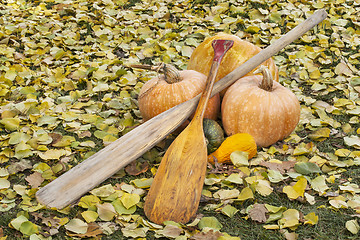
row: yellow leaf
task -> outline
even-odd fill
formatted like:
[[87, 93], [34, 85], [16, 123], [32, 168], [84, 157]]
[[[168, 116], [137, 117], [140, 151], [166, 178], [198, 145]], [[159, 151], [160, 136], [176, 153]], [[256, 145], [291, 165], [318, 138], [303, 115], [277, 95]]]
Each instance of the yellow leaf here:
[[102, 186], [94, 189], [90, 191], [91, 194], [95, 196], [100, 197], [102, 198], [107, 197], [114, 193], [115, 191], [114, 187], [110, 184], [108, 184], [103, 186]]
[[344, 136], [344, 141], [347, 146], [350, 146], [355, 148], [360, 149], [360, 138], [359, 136], [351, 135], [353, 136], [345, 137]]
[[326, 179], [327, 182], [331, 183], [335, 183], [336, 177], [333, 175], [332, 175], [327, 178]]
[[19, 216], [11, 221], [9, 225], [10, 226], [15, 229], [18, 230], [20, 229], [21, 224], [29, 220], [28, 219], [28, 218], [23, 215], [19, 215]]
[[81, 213], [82, 216], [87, 223], [88, 223], [96, 221], [97, 217], [98, 219], [98, 214], [97, 212], [88, 210], [89, 211], [85, 211]]
[[121, 215], [133, 214], [136, 210], [137, 209], [136, 205], [133, 206], [129, 208], [130, 209], [125, 208], [123, 204], [119, 198], [115, 199], [112, 203], [112, 205], [113, 205], [116, 212]]
[[250, 33], [256, 33], [261, 30], [260, 29], [260, 28], [256, 26], [248, 26], [250, 27], [246, 28], [245, 32], [246, 31]]
[[11, 134], [10, 135], [9, 144], [13, 145], [18, 144], [22, 142], [26, 143], [27, 141], [31, 139], [31, 136], [25, 133], [21, 132], [15, 132]]
[[97, 203], [100, 203], [100, 199], [96, 196], [92, 195], [85, 195], [87, 196], [83, 196], [80, 200], [78, 204], [78, 206], [82, 207], [83, 208], [94, 208], [94, 205], [95, 207]]
[[306, 154], [310, 152], [312, 147], [312, 145], [306, 144], [302, 142], [302, 143], [299, 144], [294, 150], [293, 155], [297, 156], [300, 155]]
[[268, 230], [278, 230], [280, 228], [279, 225], [274, 224], [270, 224], [268, 225], [264, 225], [263, 227]]
[[139, 203], [140, 199], [140, 196], [137, 194], [123, 193], [125, 194], [121, 197], [121, 201], [126, 209], [128, 209], [132, 207], [138, 203]]
[[235, 189], [237, 188], [231, 190], [225, 189], [221, 189], [213, 194], [214, 197], [216, 198], [220, 198], [221, 200], [228, 199], [236, 198], [238, 197], [240, 193], [238, 189]]
[[299, 197], [303, 197], [304, 195], [305, 189], [307, 185], [307, 181], [306, 178], [301, 176], [297, 182], [296, 182], [294, 186], [286, 186], [283, 188], [283, 192], [286, 193], [289, 199], [296, 199]]
[[310, 70], [309, 68], [309, 74], [310, 78], [314, 79], [318, 79], [321, 75], [320, 70], [317, 68], [313, 68]]
[[65, 225], [65, 229], [69, 230], [70, 231], [75, 233], [82, 234], [86, 233], [88, 228], [88, 224], [84, 222], [81, 219], [75, 218], [73, 219], [72, 219]]
[[240, 174], [238, 173], [233, 173], [225, 179], [223, 180], [231, 183], [239, 184], [243, 184], [243, 180]]
[[333, 207], [337, 209], [346, 208], [348, 207], [347, 203], [344, 201], [347, 199], [343, 198], [345, 197], [339, 196], [329, 201], [329, 204]]
[[278, 222], [281, 228], [289, 228], [293, 230], [295, 228], [300, 225], [299, 222], [300, 215], [298, 210], [294, 209], [287, 209], [283, 214], [283, 216]]
[[348, 149], [338, 149], [335, 151], [335, 155], [341, 157], [349, 157], [351, 155], [351, 151]]
[[69, 221], [70, 220], [66, 217], [60, 218], [55, 216], [54, 218], [58, 223], [61, 227], [62, 226], [68, 223]]
[[265, 204], [265, 206], [270, 213], [277, 213], [277, 212], [286, 210], [286, 208], [284, 207], [280, 207], [274, 206], [267, 204]]
[[320, 195], [323, 195], [329, 188], [326, 184], [325, 179], [326, 181], [326, 177], [322, 175], [315, 178], [316, 179], [311, 180], [311, 185], [312, 189], [320, 193]]
[[349, 207], [355, 210], [357, 212], [355, 213], [360, 213], [360, 200], [349, 200], [347, 203]]
[[360, 227], [356, 219], [352, 220], [347, 221], [345, 225], [347, 230], [349, 230], [353, 235], [354, 233], [354, 235], [358, 233], [360, 229]]
[[351, 70], [344, 61], [341, 61], [335, 68], [335, 73], [339, 75], [343, 75], [341, 74], [348, 75], [346, 76], [352, 75], [352, 71]]
[[330, 136], [330, 131], [332, 131], [328, 128], [323, 128], [319, 129], [308, 135], [308, 137], [312, 139], [313, 140], [321, 141], [324, 140]]
[[266, 180], [258, 180], [256, 185], [255, 188], [258, 193], [263, 196], [267, 196], [271, 194], [273, 190], [274, 189], [270, 186], [270, 182]]
[[39, 232], [39, 227], [35, 224], [30, 221], [26, 221], [22, 223], [19, 229], [20, 232], [27, 236], [29, 236], [35, 234]]
[[306, 200], [309, 204], [314, 205], [316, 202], [315, 197], [305, 192], [304, 195]]
[[109, 134], [110, 135], [106, 135], [102, 140], [103, 140], [105, 144], [108, 143], [110, 143], [115, 141], [118, 139], [114, 136]]
[[322, 158], [319, 156], [315, 156], [313, 157], [308, 161], [314, 163], [318, 165], [320, 167], [326, 163], [327, 161], [326, 159]]
[[323, 8], [325, 4], [321, 1], [317, 1], [317, 2], [313, 4], [314, 7], [318, 9], [319, 9]]
[[10, 182], [6, 179], [0, 178], [0, 190], [3, 189], [8, 189], [10, 186]]
[[52, 145], [52, 146], [57, 147], [65, 147], [70, 146], [72, 142], [76, 141], [76, 139], [72, 136], [64, 136], [60, 139], [61, 140], [57, 142]]
[[230, 156], [231, 162], [237, 167], [249, 166], [248, 157], [249, 153], [248, 152], [240, 151], [235, 151], [230, 154]]
[[357, 184], [353, 184], [349, 183], [349, 184], [339, 186], [339, 189], [344, 192], [349, 192], [355, 195], [356, 193], [360, 193], [360, 189], [358, 185]]
[[40, 152], [39, 154], [40, 158], [45, 159], [43, 160], [57, 159], [61, 159], [59, 158], [67, 154], [67, 151], [63, 149], [51, 149], [44, 152]]
[[190, 57], [193, 51], [193, 49], [191, 47], [187, 46], [183, 46], [181, 49], [181, 54], [186, 57]]
[[9, 80], [11, 81], [15, 80], [16, 76], [17, 76], [17, 72], [16, 69], [12, 68], [11, 68], [5, 73], [4, 77]]
[[283, 188], [283, 192], [286, 193], [289, 199], [295, 199], [299, 197], [299, 195], [294, 189], [292, 186], [286, 186]]
[[[219, 240], [241, 240], [240, 237], [238, 237], [230, 236], [230, 235], [226, 233], [222, 233], [220, 234], [224, 234], [216, 239]], [[179, 240], [181, 239], [180, 237]], [[185, 237], [184, 239], [186, 239]]]
[[66, 111], [68, 112], [63, 112], [62, 114], [62, 118], [66, 121], [73, 121], [77, 119], [78, 119], [79, 115], [80, 114], [70, 111]]
[[22, 140], [15, 148], [15, 153], [14, 157], [20, 159], [34, 155], [33, 154], [33, 152], [31, 150], [31, 146], [27, 144], [23, 141]]
[[0, 123], [4, 125], [5, 129], [11, 131], [17, 130], [20, 127], [20, 123], [22, 121], [18, 118], [4, 118], [0, 120]]
[[314, 225], [318, 223], [318, 221], [319, 217], [313, 212], [311, 212], [305, 216], [304, 215], [304, 219], [307, 220], [303, 223], [305, 224], [307, 224]]
[[297, 183], [293, 186], [294, 190], [300, 194], [300, 196], [304, 196], [304, 192], [307, 185], [307, 181], [305, 177], [300, 177]]
[[247, 187], [243, 188], [239, 195], [237, 199], [241, 201], [244, 201], [248, 199], [252, 199], [254, 198], [252, 190], [251, 191], [250, 187]]
[[288, 177], [284, 177], [281, 173], [281, 172], [277, 170], [273, 170], [269, 169], [268, 172], [268, 177], [270, 181], [270, 182], [275, 183], [281, 182], [282, 181]]
[[265, 179], [263, 178], [265, 177], [258, 175], [256, 176], [246, 177], [245, 180], [248, 184], [253, 184], [257, 182], [259, 180]]
[[325, 111], [326, 110], [320, 109], [318, 109], [314, 111], [318, 114], [319, 118], [320, 116], [321, 122], [322, 124], [326, 124], [325, 123], [330, 125], [334, 128], [337, 128], [341, 126], [341, 124], [333, 119], [334, 118], [329, 117]]
[[110, 203], [106, 202], [108, 203], [101, 204], [97, 204], [97, 212], [100, 219], [104, 221], [111, 221], [114, 217], [116, 214], [116, 212], [114, 206]]

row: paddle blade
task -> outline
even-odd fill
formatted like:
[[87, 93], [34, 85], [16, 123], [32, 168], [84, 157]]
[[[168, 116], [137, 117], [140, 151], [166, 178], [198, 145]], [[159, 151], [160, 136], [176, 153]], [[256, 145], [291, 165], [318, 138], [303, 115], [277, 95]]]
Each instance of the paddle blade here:
[[153, 222], [160, 224], [169, 220], [177, 222], [186, 223], [190, 221], [192, 217], [196, 214], [198, 207], [203, 186], [207, 163], [207, 153], [205, 140], [202, 132], [194, 130], [189, 125], [174, 141], [167, 150], [162, 160], [145, 201], [144, 210], [147, 217]]

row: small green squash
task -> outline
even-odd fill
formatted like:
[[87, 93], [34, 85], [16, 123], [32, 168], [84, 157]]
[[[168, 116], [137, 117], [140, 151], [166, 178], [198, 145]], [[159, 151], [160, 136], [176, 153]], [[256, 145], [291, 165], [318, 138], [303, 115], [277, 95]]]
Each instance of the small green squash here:
[[208, 154], [209, 154], [215, 151], [221, 144], [224, 140], [224, 132], [222, 128], [215, 120], [204, 118], [203, 123], [204, 134], [206, 139]]

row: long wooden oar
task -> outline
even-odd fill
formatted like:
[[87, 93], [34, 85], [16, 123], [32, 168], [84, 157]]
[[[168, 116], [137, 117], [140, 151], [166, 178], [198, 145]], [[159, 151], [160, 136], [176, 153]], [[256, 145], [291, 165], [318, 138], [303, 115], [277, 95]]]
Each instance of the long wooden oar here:
[[224, 55], [233, 45], [233, 40], [215, 40], [211, 43], [214, 50], [214, 58], [207, 79], [206, 85], [200, 99], [193, 118], [189, 124], [176, 138], [172, 143], [162, 158], [161, 162], [145, 201], [144, 210], [147, 217], [153, 222], [161, 224], [165, 221], [172, 221], [186, 223], [196, 214], [199, 203], [206, 171], [207, 161], [207, 148], [203, 130], [203, 117], [215, 80], [220, 63]]
[[[153, 118], [131, 131], [65, 173], [44, 187], [40, 188], [36, 195], [38, 201], [46, 206], [60, 209], [73, 202], [86, 193], [114, 174], [122, 168], [141, 156], [179, 126], [185, 120], [192, 114], [195, 109], [200, 95], [190, 100], [172, 108]], [[326, 18], [327, 14], [325, 10], [318, 10], [309, 18], [282, 37], [250, 59], [225, 77], [215, 83], [212, 93], [212, 95], [221, 91], [268, 59]]]

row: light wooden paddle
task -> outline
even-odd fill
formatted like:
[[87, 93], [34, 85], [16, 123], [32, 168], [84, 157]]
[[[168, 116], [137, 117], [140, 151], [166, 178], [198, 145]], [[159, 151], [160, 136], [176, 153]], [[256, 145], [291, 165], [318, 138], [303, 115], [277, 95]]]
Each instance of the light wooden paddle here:
[[176, 138], [169, 147], [163, 157], [145, 201], [144, 210], [147, 217], [153, 222], [161, 224], [165, 221], [172, 221], [186, 223], [196, 214], [198, 207], [205, 177], [207, 164], [207, 148], [203, 128], [203, 116], [213, 87], [220, 63], [224, 55], [233, 45], [233, 40], [215, 40], [211, 43], [214, 50], [214, 58], [207, 79], [206, 85], [200, 99], [193, 118], [189, 124]]
[[[145, 153], [179, 126], [192, 114], [196, 107], [200, 96], [198, 96], [186, 102], [170, 109], [142, 124], [82, 162], [37, 191], [36, 195], [38, 202], [50, 207], [61, 209], [72, 203], [89, 191], [113, 175], [118, 171]], [[219, 81], [215, 83], [212, 95], [221, 91], [268, 59], [326, 18], [327, 14], [325, 10], [318, 10], [309, 18], [253, 57]]]

